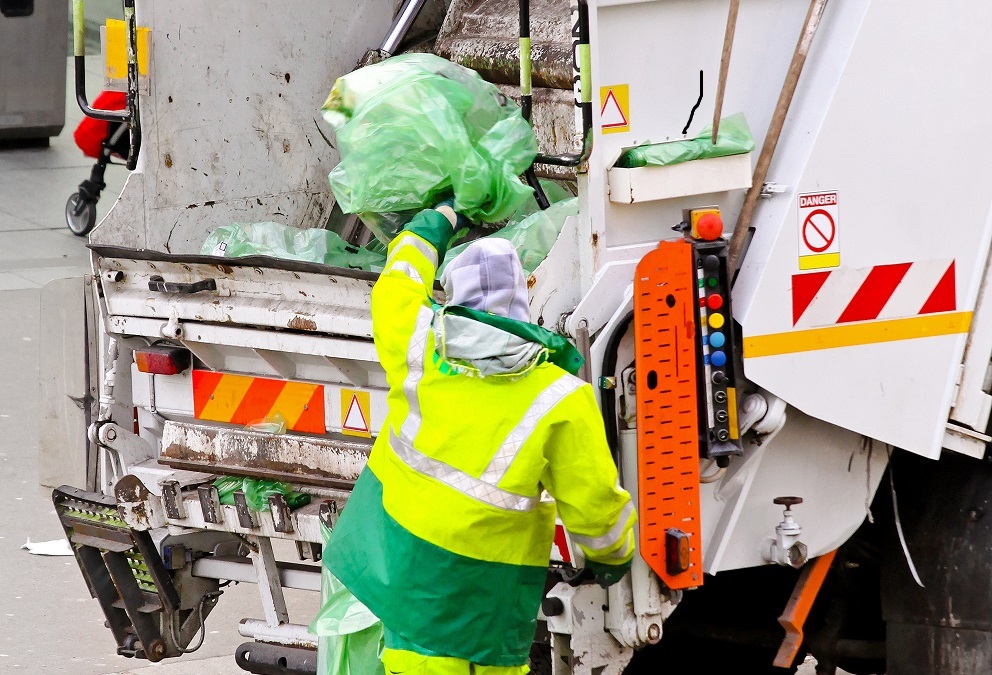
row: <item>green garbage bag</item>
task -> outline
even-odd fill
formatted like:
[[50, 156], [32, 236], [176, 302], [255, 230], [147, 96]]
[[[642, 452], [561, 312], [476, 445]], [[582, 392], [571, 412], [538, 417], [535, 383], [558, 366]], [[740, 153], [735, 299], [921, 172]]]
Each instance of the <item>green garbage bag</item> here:
[[290, 509], [296, 509], [309, 503], [311, 498], [310, 494], [295, 491], [287, 484], [276, 481], [226, 476], [215, 480], [214, 485], [218, 491], [219, 499], [221, 504], [234, 505], [234, 492], [240, 489], [244, 492], [247, 504], [253, 511], [262, 511], [269, 509], [268, 498], [274, 494], [283, 494]]
[[615, 165], [622, 168], [634, 168], [648, 166], [661, 166], [677, 164], [697, 159], [713, 158], [747, 153], [752, 151], [755, 145], [743, 114], [739, 113], [721, 120], [716, 144], [712, 144], [712, 125], [707, 126], [693, 139], [638, 146], [624, 151]]
[[201, 254], [232, 258], [256, 255], [318, 263], [340, 267], [371, 271], [374, 266], [382, 267], [386, 256], [347, 243], [336, 233], [319, 228], [303, 229], [272, 222], [248, 224], [232, 224], [219, 227], [209, 234], [201, 248]]
[[[322, 565], [321, 609], [309, 627], [310, 632], [318, 637], [318, 652], [317, 675], [385, 675], [381, 659], [384, 647], [383, 625], [362, 603], [358, 601], [328, 569]], [[325, 551], [330, 541], [331, 531], [321, 522], [321, 530]]]
[[[578, 198], [571, 197], [555, 203], [545, 210], [538, 210], [515, 222], [511, 221], [507, 226], [486, 236], [506, 239], [512, 243], [519, 255], [525, 274], [530, 275], [547, 256], [558, 237], [568, 216], [578, 215]], [[470, 242], [450, 248], [439, 271], [439, 276], [451, 260], [466, 248]]]
[[[538, 150], [534, 133], [513, 102], [475, 72], [431, 54], [405, 54], [355, 71], [338, 79], [322, 109], [325, 118], [335, 130], [341, 161], [329, 175], [332, 190], [344, 213], [359, 213], [375, 234], [387, 242], [404, 223], [404, 217], [453, 197], [455, 210], [474, 222], [496, 222], [507, 219], [533, 191], [518, 178], [531, 164]], [[381, 214], [404, 214], [399, 218], [385, 217]]]

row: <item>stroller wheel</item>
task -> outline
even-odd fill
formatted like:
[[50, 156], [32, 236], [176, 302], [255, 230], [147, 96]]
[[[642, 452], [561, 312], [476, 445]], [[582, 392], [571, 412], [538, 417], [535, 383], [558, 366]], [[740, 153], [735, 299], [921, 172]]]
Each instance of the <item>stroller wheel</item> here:
[[71, 232], [78, 236], [85, 236], [92, 230], [96, 223], [96, 202], [88, 201], [77, 192], [70, 196], [66, 204], [65, 211], [66, 221], [67, 225]]

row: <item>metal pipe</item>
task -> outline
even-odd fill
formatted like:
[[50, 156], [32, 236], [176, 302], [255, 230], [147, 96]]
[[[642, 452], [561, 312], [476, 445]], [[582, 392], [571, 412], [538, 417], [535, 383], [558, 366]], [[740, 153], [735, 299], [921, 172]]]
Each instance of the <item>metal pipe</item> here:
[[129, 111], [111, 111], [95, 109], [89, 106], [86, 96], [85, 85], [85, 40], [84, 17], [84, 0], [73, 0], [73, 45], [75, 80], [75, 93], [77, 102], [82, 112], [87, 116], [95, 119], [112, 122], [129, 122]]
[[[253, 563], [249, 559], [236, 557], [205, 556], [192, 562], [191, 574], [195, 577], [207, 578], [249, 583], [259, 583]], [[321, 591], [321, 573], [318, 567], [276, 561], [281, 587], [312, 591]]]
[[239, 634], [245, 637], [263, 641], [293, 646], [317, 649], [317, 636], [309, 632], [308, 626], [293, 624], [282, 624], [278, 626], [270, 626], [263, 620], [246, 618], [241, 620], [238, 629]]
[[801, 74], [826, 4], [828, 0], [811, 0], [809, 10], [767, 133], [753, 176], [752, 185], [747, 194], [730, 242], [728, 256], [728, 268], [732, 274], [736, 272], [756, 208], [758, 200], [781, 134]]
[[[539, 154], [535, 159], [535, 164], [569, 167], [576, 167], [588, 160], [593, 148], [593, 137], [592, 128], [593, 124], [589, 12], [587, 0], [572, 0], [572, 11], [575, 16], [572, 35], [577, 35], [577, 40], [573, 45], [573, 69], [576, 75], [576, 105], [580, 108], [582, 120], [582, 150], [577, 153], [569, 153], [561, 155], [549, 155]], [[521, 0], [522, 4], [529, 0]]]
[[722, 53], [717, 92], [715, 102], [711, 141], [715, 145], [717, 140], [722, 111], [731, 54], [735, 33], [740, 4], [740, 0], [731, 0]]
[[391, 56], [395, 53], [404, 39], [418, 16], [426, 1], [427, 0], [406, 0], [395, 19], [386, 36], [382, 44], [381, 50]]

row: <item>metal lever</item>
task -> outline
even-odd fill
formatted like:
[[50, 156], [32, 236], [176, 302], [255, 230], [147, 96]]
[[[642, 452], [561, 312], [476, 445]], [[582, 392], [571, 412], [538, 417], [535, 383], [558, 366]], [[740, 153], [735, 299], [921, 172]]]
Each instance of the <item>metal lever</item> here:
[[193, 294], [210, 290], [212, 291], [217, 289], [216, 281], [212, 278], [190, 283], [172, 282], [166, 282], [163, 277], [157, 275], [149, 278], [148, 287], [150, 291], [181, 294]]

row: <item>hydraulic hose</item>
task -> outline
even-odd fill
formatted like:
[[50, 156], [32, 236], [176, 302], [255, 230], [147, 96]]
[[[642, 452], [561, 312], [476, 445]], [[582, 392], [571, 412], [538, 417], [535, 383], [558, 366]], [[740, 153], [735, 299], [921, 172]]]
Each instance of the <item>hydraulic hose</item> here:
[[[618, 323], [609, 337], [603, 359], [601, 377], [607, 377], [612, 376], [616, 369], [620, 342], [626, 334], [635, 314], [631, 309]], [[615, 462], [619, 467], [619, 435], [616, 411], [616, 399], [612, 391], [603, 391], [601, 397], [601, 408], [606, 430], [607, 441]]]

